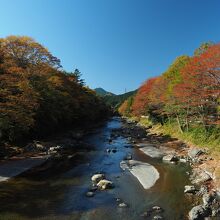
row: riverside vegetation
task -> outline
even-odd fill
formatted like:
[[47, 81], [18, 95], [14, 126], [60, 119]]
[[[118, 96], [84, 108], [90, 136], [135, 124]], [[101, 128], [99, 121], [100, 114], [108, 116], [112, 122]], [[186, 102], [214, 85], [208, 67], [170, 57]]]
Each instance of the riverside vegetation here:
[[7, 153], [13, 154], [14, 148], [9, 147], [14, 143], [25, 138], [36, 137], [50, 134], [55, 131], [62, 131], [69, 127], [75, 127], [85, 125], [104, 118], [108, 115], [108, 108], [98, 96], [96, 96], [95, 92], [87, 87], [82, 79], [78, 68], [73, 72], [67, 72], [63, 70], [59, 59], [52, 55], [46, 48], [29, 37], [23, 36], [10, 36], [5, 38], [0, 39], [0, 129], [1, 157], [4, 157]]
[[190, 57], [185, 55], [178, 57], [162, 75], [154, 78], [148, 79], [139, 89], [136, 95], [130, 97], [120, 106], [119, 111], [122, 115], [135, 118], [147, 126], [156, 125], [160, 131], [176, 136], [191, 143], [219, 151], [220, 139], [220, 58], [220, 44], [214, 44], [210, 42], [202, 44], [194, 53], [194, 56]]

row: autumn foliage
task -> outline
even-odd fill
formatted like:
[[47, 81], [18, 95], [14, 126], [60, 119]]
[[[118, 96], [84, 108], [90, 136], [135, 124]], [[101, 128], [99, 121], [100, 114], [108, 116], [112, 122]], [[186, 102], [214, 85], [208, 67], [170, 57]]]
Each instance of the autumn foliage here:
[[68, 126], [75, 126], [86, 121], [90, 122], [99, 118], [107, 112], [107, 108], [95, 94], [94, 91], [86, 87], [80, 78], [80, 74], [78, 70], [73, 73], [67, 73], [61, 69], [60, 60], [54, 56], [44, 47], [31, 38], [27, 37], [10, 36], [0, 40], [0, 140], [4, 140], [13, 141], [28, 134], [44, 133], [48, 133], [57, 129], [63, 130]]
[[147, 80], [139, 89], [135, 97], [132, 107], [132, 112], [136, 115], [141, 115], [147, 113], [147, 108], [152, 101], [152, 90], [157, 79], [158, 78], [154, 78]]
[[[200, 124], [205, 130], [209, 130], [214, 126], [219, 126], [219, 113], [220, 91], [220, 44], [204, 44], [198, 49], [196, 51], [193, 57], [183, 56], [178, 57], [170, 66], [167, 71], [160, 76], [155, 78], [149, 79], [140, 87], [135, 97], [129, 114], [136, 116], [147, 115], [155, 119], [161, 123], [175, 119], [179, 126], [180, 132], [188, 131], [190, 127]], [[124, 109], [126, 109], [126, 101], [120, 109], [120, 113], [124, 115]]]

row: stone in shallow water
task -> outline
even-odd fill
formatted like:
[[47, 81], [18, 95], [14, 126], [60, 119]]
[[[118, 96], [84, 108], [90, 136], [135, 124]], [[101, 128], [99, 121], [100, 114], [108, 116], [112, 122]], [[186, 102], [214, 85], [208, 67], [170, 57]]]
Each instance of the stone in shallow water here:
[[172, 154], [169, 154], [163, 157], [163, 161], [168, 162], [174, 162], [178, 161], [178, 157], [176, 155]]
[[92, 181], [96, 183], [97, 182], [98, 182], [103, 179], [104, 179], [105, 175], [104, 177], [104, 174], [94, 174], [91, 178]]
[[164, 218], [161, 216], [157, 215], [152, 218], [155, 220], [159, 220]]
[[122, 200], [120, 198], [116, 198], [116, 202], [121, 202]]
[[123, 208], [127, 208], [128, 206], [126, 203], [122, 202], [123, 203], [119, 203], [118, 207]]
[[151, 188], [156, 182], [159, 178], [159, 173], [156, 168], [151, 165], [150, 164], [139, 161], [133, 160], [130, 160], [126, 161], [122, 161], [120, 164], [121, 168], [124, 170], [129, 170], [139, 181], [144, 188], [147, 189]]
[[110, 181], [105, 179], [103, 179], [99, 181], [97, 185], [99, 189], [103, 190], [110, 189], [114, 187], [113, 182]]
[[191, 185], [186, 185], [185, 188], [184, 193], [195, 193], [196, 189], [195, 186]]
[[106, 152], [109, 153], [112, 151], [110, 149], [106, 149]]
[[178, 160], [182, 163], [187, 163], [187, 159], [183, 158], [181, 158]]
[[153, 206], [152, 209], [152, 211], [161, 212], [164, 210], [159, 206]]
[[86, 196], [88, 197], [92, 197], [96, 194], [94, 192], [90, 191], [86, 193]]

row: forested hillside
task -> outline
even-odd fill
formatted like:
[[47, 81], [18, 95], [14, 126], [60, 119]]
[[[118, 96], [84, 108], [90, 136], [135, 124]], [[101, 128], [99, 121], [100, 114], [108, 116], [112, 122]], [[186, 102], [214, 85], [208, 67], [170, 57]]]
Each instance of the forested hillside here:
[[177, 58], [161, 76], [149, 79], [145, 82], [142, 85], [135, 96], [128, 99], [120, 106], [119, 111], [123, 116], [135, 117], [139, 120], [144, 118], [146, 124], [161, 124], [168, 133], [174, 133], [186, 139], [199, 144], [209, 146], [218, 147], [220, 143], [220, 58], [220, 44], [204, 43], [197, 49], [195, 51], [192, 57], [184, 55]]
[[107, 91], [102, 88], [97, 88], [95, 89], [94, 89], [97, 95], [101, 96], [112, 95], [116, 95], [112, 93]]
[[106, 116], [108, 114], [108, 110], [106, 106], [99, 97], [97, 97], [94, 91], [85, 86], [80, 77], [79, 71], [72, 73], [68, 73], [62, 70], [60, 60], [51, 54], [45, 47], [28, 37], [10, 36], [0, 40], [0, 135], [1, 141], [14, 141], [30, 134], [39, 134], [49, 133], [57, 129], [62, 130], [69, 126], [76, 126], [85, 122], [89, 123]]
[[117, 110], [123, 102], [127, 99], [128, 99], [128, 97], [132, 96], [137, 92], [136, 90], [134, 91], [128, 92], [123, 94], [111, 96], [107, 96], [103, 97], [104, 100], [107, 105], [111, 106], [115, 109]]
[[125, 94], [116, 95], [113, 93], [107, 91], [102, 88], [96, 88], [95, 91], [98, 96], [102, 97], [103, 101], [109, 106], [115, 110], [117, 111], [120, 106], [124, 101], [130, 97], [131, 97], [136, 94], [137, 90], [132, 91], [124, 93]]
[[131, 91], [123, 94], [117, 95], [110, 95], [104, 96], [102, 97], [105, 103], [109, 106], [110, 106], [116, 110], [117, 110], [124, 101], [130, 97], [132, 97], [137, 91], [136, 89], [135, 91]]

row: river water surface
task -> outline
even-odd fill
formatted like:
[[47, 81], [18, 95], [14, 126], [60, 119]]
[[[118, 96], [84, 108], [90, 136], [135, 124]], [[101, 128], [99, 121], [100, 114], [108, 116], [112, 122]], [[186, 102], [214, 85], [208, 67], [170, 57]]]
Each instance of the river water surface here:
[[[29, 178], [24, 176], [14, 178], [9, 181], [0, 184], [0, 219], [19, 219], [23, 220], [28, 219], [58, 219], [103, 220], [126, 220], [153, 219], [155, 214], [145, 218], [141, 217], [142, 213], [148, 211], [154, 205], [161, 206], [165, 211], [161, 214], [166, 219], [171, 220], [175, 220], [187, 219], [187, 214], [191, 207], [189, 198], [183, 194], [184, 185], [190, 184], [186, 173], [189, 169], [188, 165], [178, 164], [177, 165], [164, 163], [158, 159], [152, 159], [136, 148], [128, 148], [124, 146], [129, 144], [127, 139], [122, 137], [114, 138], [112, 144], [108, 142], [112, 129], [119, 128], [123, 125], [119, 118], [114, 118], [105, 125], [86, 137], [85, 141], [94, 146], [94, 150], [86, 153], [89, 159], [72, 168], [55, 175], [49, 175], [43, 178]], [[124, 171], [120, 168], [120, 163], [127, 153], [131, 153], [134, 159], [151, 164], [159, 171], [160, 177], [154, 186], [146, 190], [130, 172]], [[90, 198], [86, 197], [85, 195], [91, 185], [91, 175], [97, 172], [105, 172], [107, 179], [114, 182], [115, 188], [110, 190], [96, 192], [94, 197]], [[119, 208], [115, 198], [121, 198], [124, 202], [128, 204], [128, 208]], [[117, 147], [117, 153], [106, 153], [106, 148]]]

